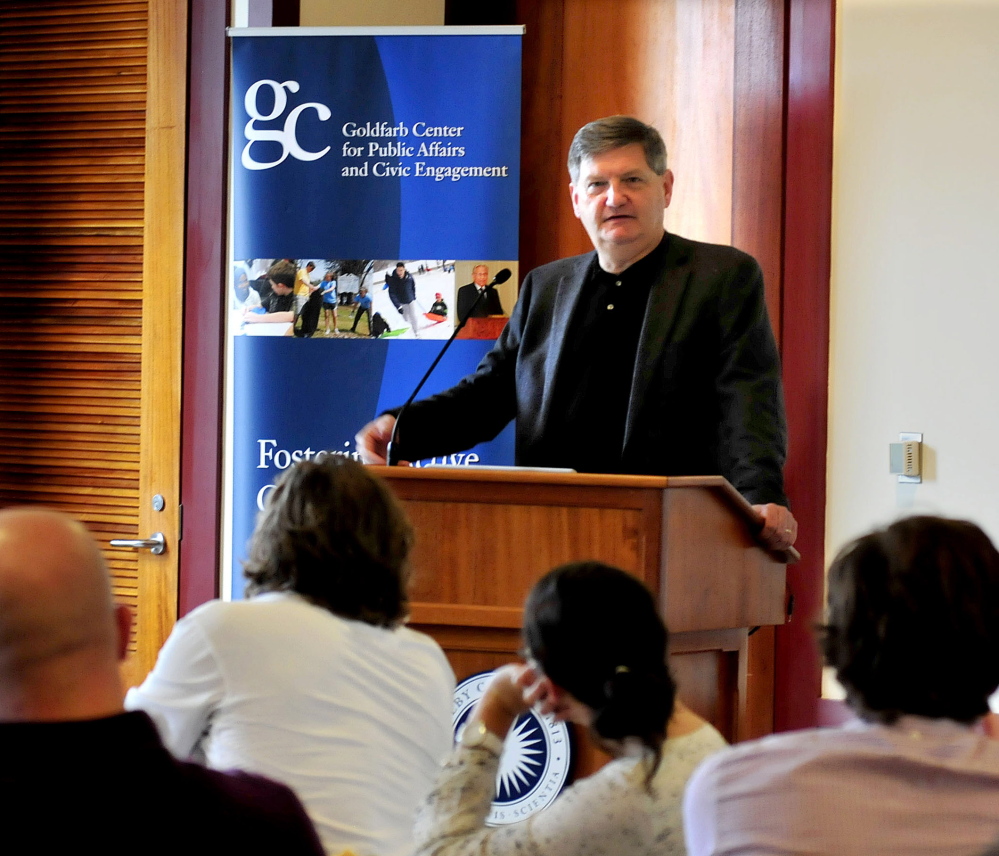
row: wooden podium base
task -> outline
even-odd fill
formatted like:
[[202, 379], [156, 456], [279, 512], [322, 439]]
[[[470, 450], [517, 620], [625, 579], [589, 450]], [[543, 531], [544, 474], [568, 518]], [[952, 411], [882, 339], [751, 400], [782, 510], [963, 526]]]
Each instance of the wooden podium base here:
[[[733, 741], [772, 731], [772, 635], [766, 634], [753, 644], [757, 655], [751, 658], [749, 629], [784, 622], [785, 562], [795, 556], [768, 553], [751, 536], [759, 520], [746, 501], [721, 477], [661, 477], [554, 474], [515, 470], [379, 467], [403, 502], [417, 532], [411, 592], [412, 625], [432, 635], [444, 647], [459, 680], [514, 660], [519, 652], [522, 605], [533, 582], [557, 564], [596, 558], [639, 576], [657, 595], [670, 632], [670, 661], [684, 701]], [[583, 759], [583, 771], [602, 762], [594, 755]], [[770, 666], [767, 670], [766, 640], [770, 639]]]

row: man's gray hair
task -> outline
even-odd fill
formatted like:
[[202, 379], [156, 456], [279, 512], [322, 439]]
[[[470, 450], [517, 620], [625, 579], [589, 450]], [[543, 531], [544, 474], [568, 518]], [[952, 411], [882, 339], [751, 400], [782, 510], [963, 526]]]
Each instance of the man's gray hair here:
[[578, 181], [580, 166], [583, 160], [636, 142], [643, 147], [646, 162], [656, 175], [664, 175], [667, 169], [666, 147], [660, 134], [656, 129], [631, 116], [615, 115], [596, 120], [585, 125], [577, 131], [570, 146], [568, 157], [568, 168], [572, 182]]

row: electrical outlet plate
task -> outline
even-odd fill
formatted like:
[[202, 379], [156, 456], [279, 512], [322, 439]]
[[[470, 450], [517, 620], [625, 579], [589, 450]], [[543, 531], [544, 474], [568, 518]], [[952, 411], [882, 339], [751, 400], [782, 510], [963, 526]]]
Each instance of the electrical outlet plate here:
[[[923, 440], [923, 434], [916, 432], [900, 432], [899, 438], [902, 443], [909, 441], [915, 441], [921, 445]], [[922, 483], [922, 475], [909, 476], [899, 474], [898, 479], [899, 483]], [[922, 457], [920, 449], [920, 459]]]

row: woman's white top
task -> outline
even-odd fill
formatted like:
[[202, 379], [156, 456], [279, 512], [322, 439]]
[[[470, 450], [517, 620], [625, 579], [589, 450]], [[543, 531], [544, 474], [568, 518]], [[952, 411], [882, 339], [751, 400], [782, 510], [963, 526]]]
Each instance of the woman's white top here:
[[242, 602], [208, 602], [179, 621], [159, 654], [156, 666], [141, 686], [128, 691], [126, 708], [144, 710], [154, 719], [168, 748], [178, 757], [199, 760], [216, 769], [240, 769], [259, 773], [291, 786], [304, 803], [329, 853], [351, 850], [358, 856], [402, 856], [411, 853], [414, 811], [432, 787], [452, 741], [453, 673], [440, 647], [428, 636], [403, 627], [391, 630], [340, 618], [292, 593], [267, 593]]

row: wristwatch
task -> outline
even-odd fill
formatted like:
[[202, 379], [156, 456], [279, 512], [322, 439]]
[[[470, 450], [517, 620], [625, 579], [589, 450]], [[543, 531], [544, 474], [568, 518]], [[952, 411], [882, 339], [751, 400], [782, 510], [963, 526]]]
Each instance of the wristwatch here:
[[487, 728], [483, 722], [477, 720], [464, 725], [458, 738], [459, 745], [468, 748], [481, 748], [491, 752], [497, 756], [501, 755], [503, 747], [503, 740]]

